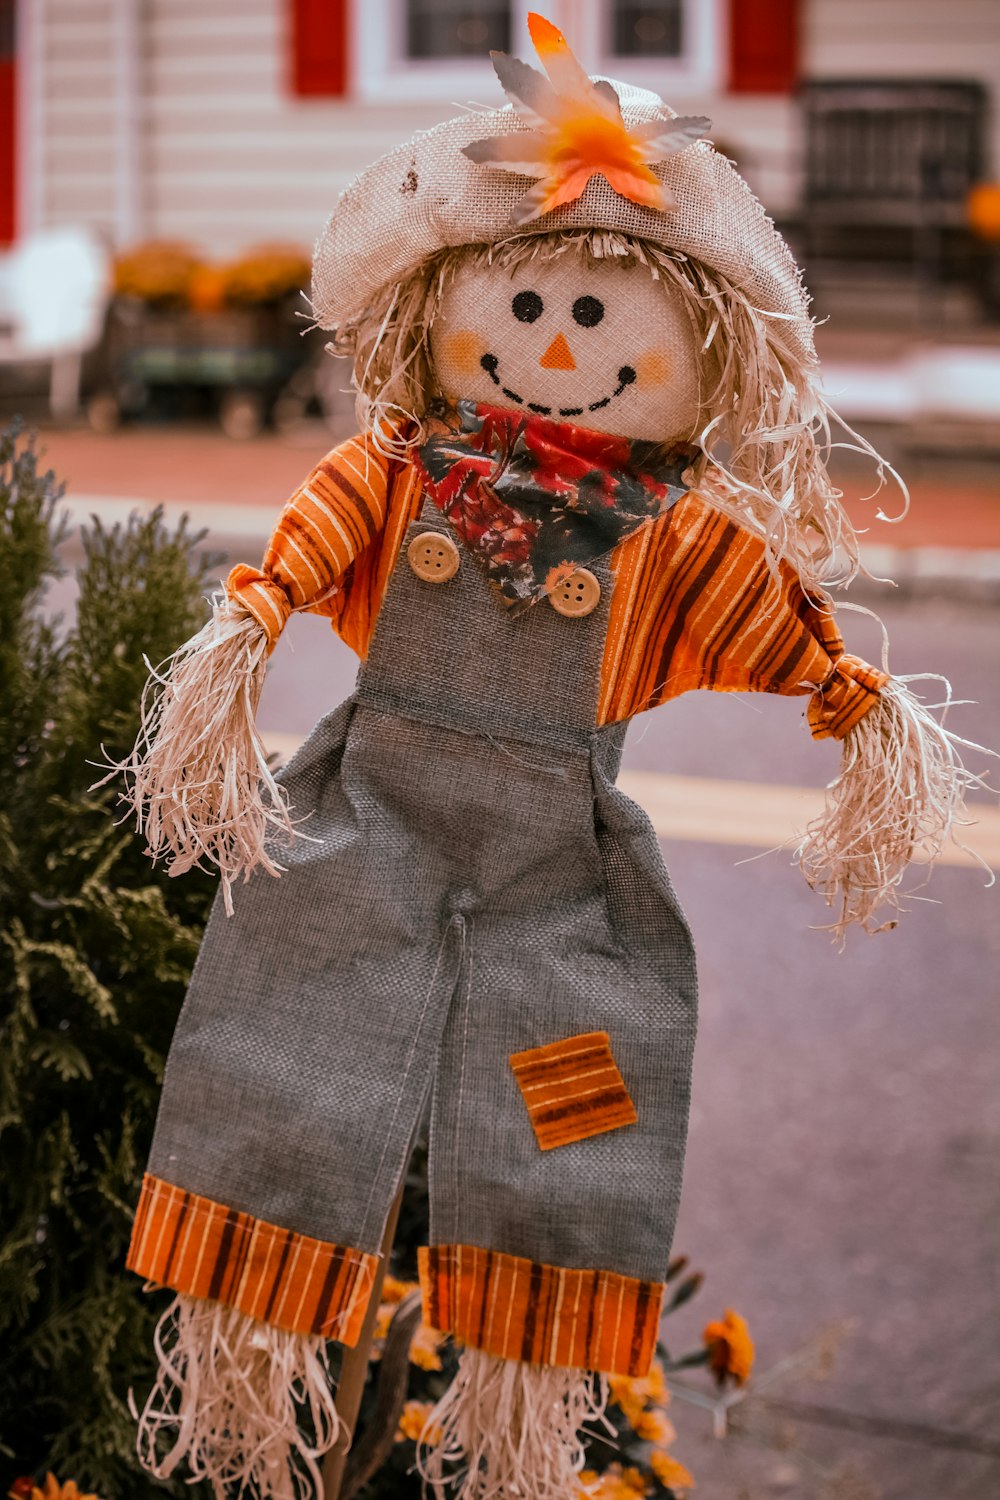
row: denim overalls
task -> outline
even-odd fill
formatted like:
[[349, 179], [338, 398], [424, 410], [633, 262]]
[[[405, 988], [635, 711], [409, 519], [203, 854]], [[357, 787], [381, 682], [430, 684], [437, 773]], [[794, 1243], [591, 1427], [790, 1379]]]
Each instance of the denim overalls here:
[[[276, 854], [285, 871], [276, 881], [260, 873], [237, 891], [234, 917], [216, 902], [170, 1054], [149, 1171], [186, 1190], [318, 1240], [374, 1256], [424, 1108], [430, 1107], [429, 1174], [432, 1247], [469, 1246], [542, 1265], [663, 1282], [680, 1191], [696, 1018], [696, 982], [692, 943], [647, 817], [614, 786], [626, 725], [594, 728], [612, 575], [601, 563], [591, 564], [602, 594], [591, 614], [568, 619], [544, 599], [515, 619], [496, 602], [475, 559], [464, 550], [455, 576], [432, 584], [414, 574], [404, 542], [353, 697], [320, 722], [281, 776], [301, 835]], [[510, 1057], [602, 1032], [634, 1109], [634, 1121], [542, 1150]], [[427, 500], [409, 535], [450, 532], [439, 511]]]

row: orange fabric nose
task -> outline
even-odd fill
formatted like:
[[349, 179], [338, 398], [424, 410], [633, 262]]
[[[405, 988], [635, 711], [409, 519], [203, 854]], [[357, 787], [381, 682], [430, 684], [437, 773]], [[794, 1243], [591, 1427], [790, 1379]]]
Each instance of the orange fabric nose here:
[[568, 370], [576, 370], [576, 364], [567, 341], [561, 332], [559, 332], [540, 359], [540, 365], [545, 368]]

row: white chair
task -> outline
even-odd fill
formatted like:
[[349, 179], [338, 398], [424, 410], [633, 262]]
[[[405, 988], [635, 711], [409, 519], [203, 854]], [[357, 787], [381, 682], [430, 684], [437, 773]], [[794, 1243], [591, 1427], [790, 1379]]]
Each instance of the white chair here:
[[57, 418], [74, 414], [79, 404], [82, 357], [100, 343], [112, 287], [110, 254], [96, 235], [84, 228], [70, 227], [41, 231], [18, 242], [8, 251], [0, 253], [0, 365], [50, 363], [50, 409]]

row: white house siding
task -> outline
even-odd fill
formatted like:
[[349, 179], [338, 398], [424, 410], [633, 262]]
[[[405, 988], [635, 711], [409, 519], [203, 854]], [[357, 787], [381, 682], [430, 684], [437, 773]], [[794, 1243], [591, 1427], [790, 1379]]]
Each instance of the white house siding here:
[[38, 226], [85, 222], [113, 236], [116, 219], [116, 117], [114, 39], [115, 0], [29, 0], [36, 42], [35, 77], [26, 81], [41, 95], [32, 114], [40, 138], [31, 143], [30, 159], [37, 179], [31, 198]]
[[[338, 193], [363, 166], [418, 129], [427, 128], [454, 112], [454, 91], [437, 100], [373, 103], [295, 98], [287, 84], [286, 0], [36, 0], [43, 35], [43, 189], [37, 198], [41, 223], [88, 222], [117, 238], [121, 206], [116, 207], [116, 103], [115, 53], [121, 5], [137, 6], [141, 119], [137, 148], [142, 176], [135, 224], [142, 235], [187, 240], [221, 257], [257, 241], [280, 240], [311, 245]], [[785, 207], [791, 107], [787, 100], [690, 97], [677, 101], [680, 107], [710, 113], [718, 140], [733, 146], [753, 183], [773, 208]], [[656, 87], [654, 62], [648, 82]]]
[[[140, 181], [133, 233], [188, 240], [221, 257], [264, 239], [311, 244], [339, 192], [359, 169], [403, 138], [454, 113], [455, 90], [429, 101], [370, 104], [295, 98], [288, 87], [287, 0], [28, 0], [42, 25], [40, 186], [36, 199], [41, 223], [84, 221], [120, 238], [123, 216], [115, 179], [129, 159], [116, 135], [116, 58], [123, 14], [135, 13], [138, 37], [136, 85], [140, 96], [140, 118], [135, 145]], [[922, 74], [980, 77], [995, 86], [1000, 82], [1000, 0], [804, 0], [804, 71], [807, 76]], [[794, 101], [783, 97], [671, 95], [678, 107], [711, 115], [715, 140], [729, 148], [770, 210], [780, 216], [794, 207], [798, 186], [799, 142]], [[656, 87], [655, 62], [650, 61], [649, 84]]]
[[285, 0], [146, 0], [143, 63], [147, 103], [146, 168], [148, 181], [147, 232], [182, 237], [223, 255], [263, 240], [282, 240], [311, 245], [340, 191], [363, 165], [415, 129], [429, 126], [442, 116], [439, 105], [375, 106], [294, 97], [287, 86], [288, 48], [284, 32]]
[[922, 77], [978, 80], [986, 84], [992, 95], [990, 161], [993, 177], [1000, 175], [1000, 0], [892, 0], [809, 0], [805, 7], [803, 71], [807, 77]]

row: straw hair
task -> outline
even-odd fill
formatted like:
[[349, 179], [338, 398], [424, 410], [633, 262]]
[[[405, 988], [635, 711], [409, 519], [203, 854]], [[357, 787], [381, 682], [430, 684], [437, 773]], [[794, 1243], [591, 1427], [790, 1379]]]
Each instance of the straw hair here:
[[821, 391], [815, 357], [805, 355], [781, 318], [764, 316], [720, 271], [654, 243], [607, 230], [575, 230], [508, 237], [494, 245], [473, 245], [438, 252], [404, 281], [386, 288], [362, 316], [335, 329], [330, 349], [353, 357], [359, 421], [391, 456], [401, 457], [422, 440], [422, 418], [429, 404], [441, 394], [431, 358], [428, 334], [449, 281], [466, 265], [493, 265], [499, 274], [527, 260], [577, 254], [614, 262], [619, 268], [663, 282], [665, 295], [682, 295], [696, 329], [703, 360], [691, 378], [699, 382], [700, 414], [698, 430], [690, 434], [664, 434], [664, 441], [693, 438], [704, 450], [695, 468], [695, 486], [719, 509], [763, 538], [772, 567], [782, 558], [795, 567], [808, 593], [849, 581], [859, 569], [858, 538], [826, 469], [832, 444], [831, 422], [840, 423], [856, 447], [873, 459], [880, 488], [890, 474], [899, 484], [906, 504], [905, 486], [872, 447], [838, 418]]
[[810, 824], [795, 856], [809, 884], [822, 894], [835, 913], [828, 930], [841, 942], [849, 925], [857, 924], [870, 934], [895, 927], [909, 893], [900, 889], [908, 867], [914, 858], [932, 865], [958, 828], [970, 821], [963, 799], [967, 788], [984, 786], [983, 780], [965, 767], [960, 754], [963, 748], [992, 753], [947, 731], [907, 685], [919, 677], [889, 678], [872, 708], [844, 740], [841, 771], [828, 788], [825, 812]]
[[579, 1476], [585, 1464], [584, 1426], [602, 1420], [609, 1396], [606, 1377], [580, 1370], [534, 1365], [503, 1359], [470, 1347], [463, 1350], [454, 1381], [427, 1418], [418, 1447], [418, 1469], [436, 1496], [464, 1500], [568, 1500], [580, 1491]]
[[[137, 1454], [144, 1468], [158, 1479], [168, 1479], [183, 1462], [190, 1469], [191, 1481], [208, 1480], [218, 1500], [247, 1491], [276, 1500], [321, 1500], [324, 1488], [317, 1459], [337, 1441], [342, 1428], [332, 1395], [327, 1343], [321, 1336], [296, 1334], [262, 1323], [226, 1306], [179, 1295], [159, 1319], [153, 1336], [159, 1374], [140, 1415], [132, 1410], [138, 1421]], [[307, 1415], [315, 1437], [307, 1441], [300, 1424]], [[162, 1437], [171, 1441], [165, 1454], [158, 1451]]]
[[170, 875], [179, 875], [194, 866], [218, 868], [226, 910], [232, 914], [232, 884], [258, 868], [277, 876], [281, 869], [268, 852], [267, 841], [275, 836], [291, 837], [294, 830], [284, 795], [274, 778], [255, 720], [265, 675], [268, 646], [266, 631], [241, 604], [218, 594], [209, 623], [150, 674], [142, 697], [140, 729], [132, 753], [114, 769], [123, 773], [128, 787], [122, 798], [131, 807], [152, 859], [165, 858]]

